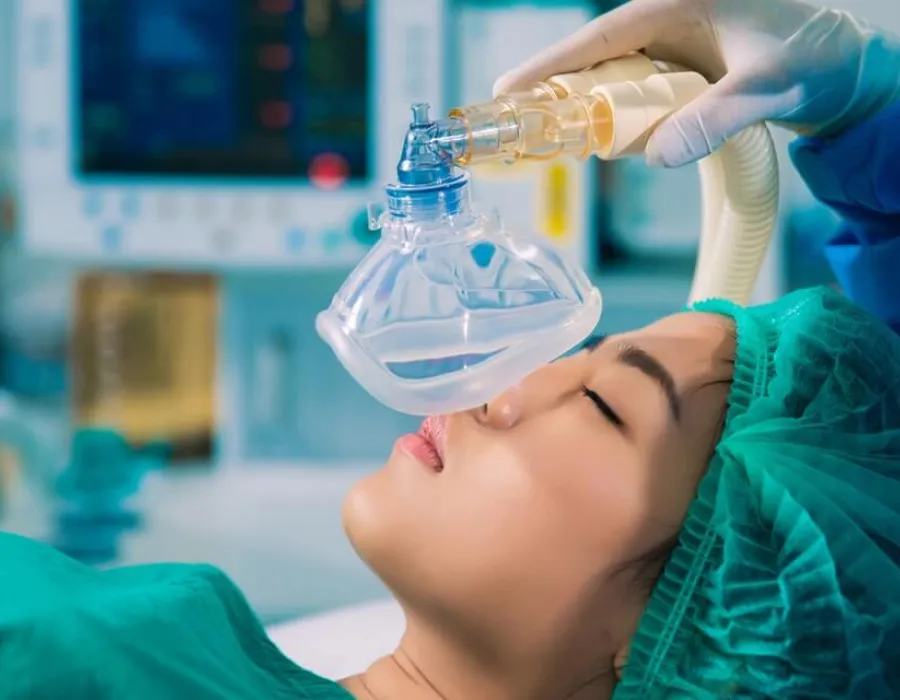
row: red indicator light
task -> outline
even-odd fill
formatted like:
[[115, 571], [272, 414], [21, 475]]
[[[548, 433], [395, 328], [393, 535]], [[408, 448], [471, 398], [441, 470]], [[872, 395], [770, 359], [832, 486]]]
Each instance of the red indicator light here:
[[260, 120], [264, 127], [271, 129], [284, 129], [291, 123], [293, 115], [291, 105], [286, 102], [277, 101], [264, 104], [260, 111]]
[[328, 153], [318, 155], [312, 160], [309, 170], [310, 179], [315, 186], [327, 190], [339, 189], [349, 179], [349, 167], [345, 158], [337, 154]]
[[259, 7], [262, 12], [269, 14], [283, 14], [293, 10], [293, 0], [260, 0]]
[[291, 66], [293, 59], [292, 49], [289, 46], [281, 44], [275, 44], [262, 47], [259, 53], [259, 62], [262, 68], [272, 71], [282, 71], [286, 70]]

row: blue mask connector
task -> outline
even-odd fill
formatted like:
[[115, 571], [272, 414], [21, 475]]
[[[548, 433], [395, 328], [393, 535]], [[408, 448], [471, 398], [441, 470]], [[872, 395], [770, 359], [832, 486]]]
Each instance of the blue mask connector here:
[[386, 186], [388, 216], [393, 219], [418, 222], [459, 215], [469, 208], [469, 176], [454, 165], [451, 152], [439, 145], [438, 138], [443, 132], [442, 125], [429, 118], [429, 104], [419, 103], [412, 106], [412, 120], [406, 135], [402, 152], [397, 168], [398, 183]]

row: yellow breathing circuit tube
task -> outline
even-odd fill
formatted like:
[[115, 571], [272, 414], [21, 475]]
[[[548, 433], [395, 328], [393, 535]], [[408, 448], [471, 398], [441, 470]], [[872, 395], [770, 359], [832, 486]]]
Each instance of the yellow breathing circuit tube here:
[[[697, 97], [710, 86], [702, 76], [669, 63], [655, 62], [637, 53], [583, 71], [555, 76], [524, 91], [501, 95], [491, 102], [452, 110], [448, 119], [439, 120], [435, 140], [461, 167], [493, 161], [544, 160], [568, 156], [585, 158], [593, 154], [607, 161], [642, 154], [652, 130], [665, 118]], [[774, 145], [766, 125], [758, 124], [744, 130], [698, 163], [702, 196], [702, 224], [698, 254], [689, 302], [718, 296], [742, 305], [748, 302], [776, 224], [779, 189], [779, 171]]]

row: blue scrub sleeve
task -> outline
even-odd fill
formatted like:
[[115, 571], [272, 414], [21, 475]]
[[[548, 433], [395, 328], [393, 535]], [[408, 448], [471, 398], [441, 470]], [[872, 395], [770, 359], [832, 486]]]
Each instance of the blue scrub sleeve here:
[[838, 281], [846, 293], [859, 304], [900, 332], [900, 101], [837, 137], [829, 140], [802, 138], [791, 144], [790, 153], [795, 166], [816, 198], [836, 211], [845, 220], [841, 231], [828, 245], [826, 253]]

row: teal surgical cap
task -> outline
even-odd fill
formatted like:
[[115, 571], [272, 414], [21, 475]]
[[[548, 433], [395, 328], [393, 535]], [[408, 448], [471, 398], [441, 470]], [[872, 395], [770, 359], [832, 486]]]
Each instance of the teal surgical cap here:
[[677, 546], [652, 595], [633, 642], [616, 700], [639, 698], [674, 700], [725, 698], [883, 699], [900, 697], [900, 337], [836, 292], [820, 288], [791, 294], [772, 304], [745, 309], [718, 300], [699, 303], [694, 309], [734, 317], [738, 337], [734, 375], [723, 434], [688, 513]]

